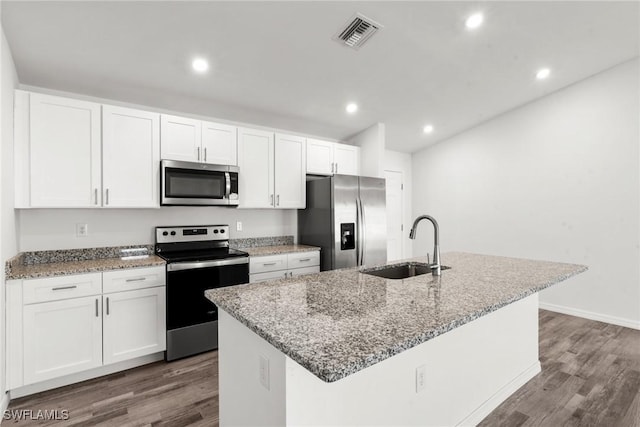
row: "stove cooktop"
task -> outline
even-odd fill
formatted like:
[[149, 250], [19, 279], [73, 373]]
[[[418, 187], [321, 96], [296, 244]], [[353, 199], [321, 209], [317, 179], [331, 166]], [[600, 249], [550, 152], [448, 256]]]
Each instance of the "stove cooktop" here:
[[216, 248], [214, 249], [195, 250], [155, 253], [168, 262], [195, 261], [206, 261], [242, 257], [249, 257], [248, 253], [232, 248]]

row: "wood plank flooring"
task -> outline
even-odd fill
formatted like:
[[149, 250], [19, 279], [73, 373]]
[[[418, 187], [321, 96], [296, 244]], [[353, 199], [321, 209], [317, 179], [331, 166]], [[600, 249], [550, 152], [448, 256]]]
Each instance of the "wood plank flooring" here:
[[[532, 426], [554, 427], [565, 426], [640, 427], [640, 331], [541, 310], [540, 315], [540, 357], [542, 372], [515, 393], [481, 423], [481, 427], [503, 426], [507, 427]], [[38, 425], [57, 426], [202, 426], [213, 427], [218, 426], [217, 352], [212, 352], [171, 363], [159, 362], [127, 371], [15, 400], [10, 403], [10, 410], [39, 410], [68, 409], [70, 420], [42, 422], [5, 420], [3, 425], [28, 426]]]

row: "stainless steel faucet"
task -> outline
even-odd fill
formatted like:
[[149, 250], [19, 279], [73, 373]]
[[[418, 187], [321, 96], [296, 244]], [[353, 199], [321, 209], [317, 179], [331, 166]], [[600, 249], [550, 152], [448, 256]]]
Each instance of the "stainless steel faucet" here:
[[440, 254], [439, 245], [439, 227], [437, 221], [432, 217], [428, 215], [421, 215], [415, 219], [410, 232], [409, 239], [415, 239], [417, 227], [418, 224], [421, 220], [426, 219], [432, 223], [434, 227], [434, 255], [433, 262], [430, 266], [433, 276], [441, 276]]

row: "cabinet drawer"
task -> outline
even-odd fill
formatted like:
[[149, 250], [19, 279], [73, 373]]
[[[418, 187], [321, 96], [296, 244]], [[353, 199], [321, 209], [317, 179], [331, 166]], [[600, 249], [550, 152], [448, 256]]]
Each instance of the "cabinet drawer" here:
[[275, 255], [255, 257], [250, 257], [250, 274], [253, 274], [287, 269], [287, 254], [278, 254], [280, 255]]
[[312, 251], [310, 252], [292, 253], [288, 254], [288, 268], [290, 269], [306, 267], [313, 266], [318, 266], [320, 263], [319, 255], [319, 251]]
[[98, 295], [102, 292], [102, 273], [94, 273], [86, 274], [34, 279], [27, 279], [23, 281], [23, 304], [29, 304], [67, 299], [87, 296]]
[[103, 274], [103, 292], [108, 293], [146, 288], [165, 285], [166, 273], [165, 266], [158, 266], [154, 267], [148, 267], [132, 269], [116, 270], [105, 272]]

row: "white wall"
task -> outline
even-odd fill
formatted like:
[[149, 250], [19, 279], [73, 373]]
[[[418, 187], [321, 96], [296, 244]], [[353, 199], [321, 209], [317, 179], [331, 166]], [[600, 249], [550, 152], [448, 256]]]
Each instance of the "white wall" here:
[[[219, 207], [163, 207], [159, 209], [31, 209], [19, 211], [20, 231], [20, 251], [82, 248], [139, 244], [151, 244], [155, 242], [154, 226], [186, 225], [230, 224], [230, 238], [239, 238], [290, 235], [297, 236], [297, 210], [242, 209]], [[85, 237], [76, 237], [76, 223], [88, 223], [89, 236]], [[243, 232], [236, 232], [236, 221], [242, 221]]]
[[382, 123], [378, 123], [350, 138], [348, 142], [361, 148], [360, 156], [360, 163], [361, 167], [360, 175], [374, 177], [384, 177], [384, 168], [383, 157], [385, 150], [385, 125]]
[[[13, 189], [14, 185], [13, 174], [13, 104], [14, 90], [18, 84], [18, 80], [10, 49], [0, 23], [0, 30], [2, 37], [0, 48], [0, 178], [1, 197], [0, 202], [0, 233], [2, 237], [0, 247], [0, 261], [3, 266], [7, 259], [15, 255], [17, 251], [16, 220], [13, 207]], [[0, 411], [4, 410], [8, 401], [6, 397], [5, 344], [5, 330], [4, 326], [5, 316], [4, 296], [5, 292], [4, 274], [0, 282]]]
[[[548, 308], [640, 329], [640, 251], [639, 134], [640, 130], [639, 83], [639, 64], [637, 59], [613, 68], [508, 113], [413, 155], [413, 214], [432, 214], [441, 224], [441, 251], [464, 251], [586, 264], [590, 271], [541, 293], [541, 304]], [[430, 250], [432, 233], [427, 224], [421, 224], [419, 238], [414, 245], [414, 253], [419, 256]]]
[[402, 258], [408, 258], [412, 257], [412, 242], [408, 237], [410, 228], [413, 220], [412, 203], [412, 158], [411, 154], [398, 152], [389, 150], [384, 150], [384, 171], [390, 171], [401, 172], [403, 176], [403, 183], [404, 187], [403, 196], [403, 224], [404, 228], [402, 244], [403, 251]]

